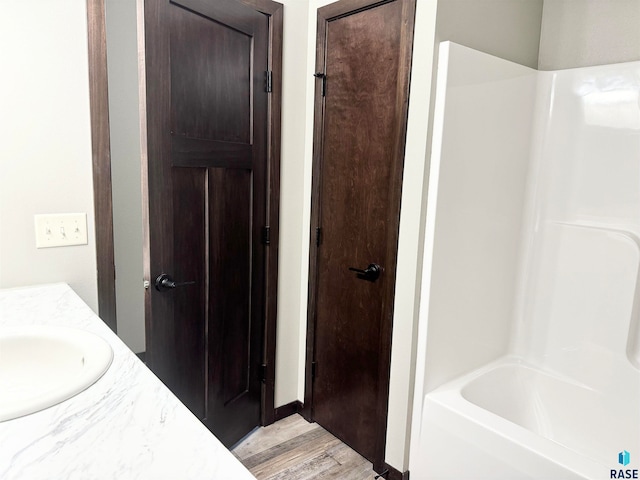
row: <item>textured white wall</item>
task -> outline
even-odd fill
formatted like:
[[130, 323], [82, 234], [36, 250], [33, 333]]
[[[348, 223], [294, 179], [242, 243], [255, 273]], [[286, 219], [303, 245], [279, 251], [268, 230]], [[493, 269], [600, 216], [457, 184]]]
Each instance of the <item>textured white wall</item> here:
[[105, 0], [108, 61], [109, 102], [114, 233], [114, 249], [116, 273], [116, 291], [118, 336], [135, 352], [145, 351], [145, 340], [142, 235], [142, 211], [138, 70], [136, 2], [132, 0]]
[[314, 60], [310, 46], [309, 20], [310, 4], [309, 0], [284, 0], [284, 7], [282, 134], [280, 225], [277, 338], [276, 363], [275, 406], [280, 406], [304, 398], [304, 373], [306, 326], [306, 310], [310, 203], [311, 153], [313, 120], [308, 114], [309, 108], [313, 109], [313, 78], [309, 72]]
[[[91, 308], [97, 311], [97, 285], [89, 99], [86, 0], [58, 0], [54, 2], [42, 1], [3, 1], [0, 19], [0, 63], [2, 70], [0, 77], [0, 192], [0, 288], [61, 281], [69, 284]], [[44, 249], [35, 249], [34, 214], [87, 212], [89, 245]]]
[[640, 0], [544, 0], [539, 58], [539, 70], [552, 70], [617, 63], [640, 60]]
[[[544, 0], [438, 0], [437, 27], [437, 41], [450, 41], [533, 68], [537, 68], [538, 60], [538, 49], [540, 41], [540, 29]], [[566, 0], [577, 3], [581, 0]]]

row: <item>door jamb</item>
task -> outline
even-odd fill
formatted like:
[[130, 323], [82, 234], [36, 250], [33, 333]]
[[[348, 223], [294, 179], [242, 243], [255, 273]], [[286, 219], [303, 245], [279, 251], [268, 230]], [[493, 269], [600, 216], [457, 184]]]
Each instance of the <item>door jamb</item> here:
[[[95, 211], [99, 316], [116, 332], [115, 268], [114, 255], [112, 193], [108, 93], [106, 32], [104, 0], [86, 0], [89, 56], [89, 87], [90, 92], [93, 172]], [[267, 171], [268, 193], [266, 218], [270, 229], [270, 244], [266, 256], [264, 347], [263, 362], [267, 365], [262, 394], [262, 425], [269, 425], [275, 421], [274, 403], [278, 265], [280, 182], [282, 76], [283, 5], [271, 0], [238, 0], [269, 17], [269, 67], [273, 74], [273, 90], [269, 98], [268, 165]]]
[[[328, 22], [344, 16], [394, 1], [399, 1], [403, 3], [402, 18], [399, 75], [399, 82], [398, 86], [402, 93], [396, 97], [396, 114], [399, 127], [395, 139], [395, 160], [398, 165], [393, 179], [394, 217], [399, 226], [400, 216], [400, 201], [405, 150], [415, 17], [416, 0], [341, 0], [318, 9], [316, 47], [316, 72], [324, 72], [325, 64], [327, 26]], [[324, 127], [325, 103], [322, 91], [322, 81], [316, 81], [314, 104], [314, 144], [313, 149], [311, 225], [309, 263], [309, 290], [308, 297], [304, 404], [300, 413], [309, 421], [313, 422], [313, 373], [315, 361], [315, 340], [318, 274], [317, 264], [318, 256], [318, 246], [317, 229], [319, 225], [321, 204], [319, 204], [323, 150], [322, 142]], [[385, 462], [391, 356], [393, 316], [393, 306], [395, 298], [395, 283], [385, 293], [388, 316], [389, 320], [382, 325], [381, 338], [389, 340], [381, 343], [379, 365], [381, 391], [376, 412], [378, 424], [377, 428], [376, 451], [373, 465], [374, 471], [381, 472], [390, 467]], [[396, 272], [398, 238], [399, 230], [389, 233], [387, 252], [392, 266], [386, 272], [395, 278]]]
[[279, 226], [280, 192], [281, 125], [282, 79], [283, 31], [283, 4], [270, 0], [239, 0], [243, 3], [268, 16], [269, 20], [269, 50], [268, 67], [272, 74], [272, 91], [268, 100], [268, 110], [269, 122], [268, 131], [267, 202], [266, 223], [270, 229], [269, 245], [266, 254], [264, 349], [263, 354], [263, 362], [266, 366], [262, 398], [262, 425], [270, 425], [276, 421], [274, 400], [275, 390], [276, 340], [278, 268]]
[[114, 251], [112, 193], [110, 146], [106, 34], [104, 0], [86, 0], [87, 18], [90, 111], [92, 146], [92, 155], [97, 272], [98, 313], [101, 319], [115, 332], [117, 331], [116, 318], [115, 268]]

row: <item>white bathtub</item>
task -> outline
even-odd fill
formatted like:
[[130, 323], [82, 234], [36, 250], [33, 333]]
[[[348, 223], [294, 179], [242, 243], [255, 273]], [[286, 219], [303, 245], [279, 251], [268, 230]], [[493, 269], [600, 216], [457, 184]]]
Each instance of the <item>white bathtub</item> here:
[[[637, 469], [640, 452], [640, 411], [637, 385], [628, 385], [628, 392], [599, 391], [558, 375], [526, 365], [517, 357], [506, 357], [461, 377], [426, 395], [422, 415], [419, 452], [423, 452], [411, 479], [458, 479], [462, 480], [489, 479], [528, 479], [549, 480], [572, 479], [610, 479], [612, 470]], [[628, 466], [618, 465], [618, 451], [631, 451], [632, 461]]]
[[423, 275], [416, 353], [416, 376], [409, 463], [412, 480], [534, 479], [539, 480], [637, 478], [640, 467], [640, 182], [640, 62], [540, 72], [458, 45], [442, 42], [439, 53], [425, 232]]

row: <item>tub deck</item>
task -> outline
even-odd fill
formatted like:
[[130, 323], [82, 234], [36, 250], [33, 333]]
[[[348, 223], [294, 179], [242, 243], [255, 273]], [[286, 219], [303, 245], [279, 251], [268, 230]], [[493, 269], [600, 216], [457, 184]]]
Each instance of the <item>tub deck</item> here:
[[617, 464], [618, 453], [623, 450], [640, 453], [640, 385], [637, 380], [626, 385], [627, 391], [600, 391], [553, 372], [543, 371], [513, 356], [506, 356], [473, 372], [461, 376], [425, 396], [420, 450], [430, 453], [423, 458], [420, 471], [429, 472], [428, 478], [509, 479], [610, 479], [610, 469], [637, 468], [637, 457], [627, 468]]

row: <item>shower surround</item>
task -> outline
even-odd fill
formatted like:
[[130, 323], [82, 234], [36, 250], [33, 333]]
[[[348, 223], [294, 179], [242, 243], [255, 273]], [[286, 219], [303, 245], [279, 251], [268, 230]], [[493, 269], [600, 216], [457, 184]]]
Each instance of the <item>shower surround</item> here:
[[548, 72], [541, 72], [445, 41], [440, 49], [425, 245], [425, 259], [410, 469], [413, 478], [574, 479], [634, 478], [640, 465], [640, 168], [640, 62]]

